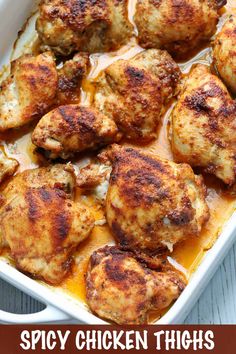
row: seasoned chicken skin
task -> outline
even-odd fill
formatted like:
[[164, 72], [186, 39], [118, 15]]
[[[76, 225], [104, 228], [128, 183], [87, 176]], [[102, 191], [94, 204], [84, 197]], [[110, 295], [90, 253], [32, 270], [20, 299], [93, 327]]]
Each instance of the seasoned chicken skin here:
[[4, 190], [2, 195], [3, 201], [0, 211], [0, 221], [1, 227], [0, 234], [1, 244], [7, 244], [10, 248], [11, 254], [18, 268], [23, 271], [31, 274], [35, 278], [42, 279], [51, 284], [59, 284], [69, 272], [72, 259], [71, 255], [81, 241], [88, 237], [94, 225], [94, 221], [88, 209], [79, 203], [74, 201], [74, 194], [75, 178], [73, 168], [67, 165], [57, 165], [49, 167], [32, 170], [27, 170], [13, 178]]
[[139, 42], [142, 47], [147, 48], [156, 48], [165, 49], [174, 56], [181, 57], [186, 56], [192, 50], [197, 47], [203, 42], [210, 39], [215, 32], [217, 23], [219, 18], [219, 10], [226, 2], [226, 0], [138, 0], [136, 8], [135, 21], [139, 34]]
[[213, 57], [215, 65], [221, 77], [224, 81], [227, 86], [232, 90], [232, 92], [236, 94], [236, 15], [231, 15], [224, 25], [222, 29], [217, 36], [214, 42], [213, 47]]
[[59, 54], [66, 55], [79, 50], [91, 52], [104, 51], [115, 49], [126, 42], [130, 37], [132, 33], [132, 27], [128, 19], [128, 12], [127, 8], [128, 0], [121, 0], [117, 1], [109, 0], [66, 0], [42, 0], [39, 7], [40, 11], [39, 17], [37, 23], [37, 30], [40, 38], [44, 45], [48, 46]]
[[185, 164], [178, 164], [164, 159], [158, 156], [144, 153], [136, 149], [128, 148], [117, 148], [113, 151], [113, 167], [106, 202], [106, 216], [109, 225], [120, 246], [134, 251], [137, 250], [154, 253], [160, 248], [166, 246], [171, 250], [176, 243], [191, 236], [197, 236], [200, 232], [203, 225], [209, 218], [209, 212], [208, 207], [205, 201], [205, 188], [201, 176], [196, 176], [189, 165]]
[[46, 52], [37, 56], [25, 55], [14, 61], [11, 66], [11, 73], [7, 79], [2, 84], [0, 88], [0, 131], [4, 131], [11, 128], [16, 128], [28, 123], [35, 118], [37, 118], [44, 114], [54, 102], [57, 91], [58, 77], [54, 58], [50, 52]]
[[148, 141], [156, 137], [157, 133], [157, 127], [164, 109], [170, 100], [177, 92], [177, 86], [180, 76], [180, 69], [167, 52], [153, 49], [145, 51], [128, 60], [119, 60], [107, 68], [98, 80], [94, 100], [95, 106], [106, 115], [114, 120], [123, 133], [126, 138], [133, 139], [140, 139]]
[[226, 88], [219, 78], [211, 73], [209, 67], [204, 65], [198, 64], [192, 70], [187, 78], [184, 86], [172, 115], [172, 149], [177, 160], [181, 162], [186, 162], [193, 166], [203, 167], [206, 172], [214, 174], [221, 179], [227, 184], [231, 185], [235, 182], [236, 160], [236, 103], [231, 98]]
[[36, 146], [41, 148], [49, 153], [49, 157], [54, 158], [61, 157], [66, 158], [74, 153], [89, 149], [94, 149], [99, 147], [116, 141], [119, 136], [117, 126], [112, 120], [93, 108], [89, 108], [78, 105], [68, 105], [66, 106], [61, 106], [50, 112], [41, 119], [35, 129], [32, 136], [32, 141]]
[[167, 307], [178, 298], [185, 286], [184, 282], [178, 273], [173, 271], [152, 271], [143, 264], [138, 262], [131, 253], [121, 251], [115, 247], [106, 247], [93, 253], [91, 257], [86, 280], [87, 290], [87, 299], [89, 306], [94, 313], [105, 319], [111, 320], [116, 323], [121, 325], [134, 324], [145, 324], [148, 320], [148, 312], [151, 310], [162, 310]]
[[89, 55], [86, 53], [78, 53], [72, 59], [65, 62], [62, 68], [58, 70], [58, 88], [57, 101], [57, 105], [63, 105], [67, 104], [78, 103], [80, 99], [81, 84], [82, 80], [88, 72], [89, 66]]
[[9, 158], [8, 158], [4, 152], [0, 150], [0, 183], [7, 177], [11, 176], [15, 173], [17, 169], [19, 164], [17, 160]]

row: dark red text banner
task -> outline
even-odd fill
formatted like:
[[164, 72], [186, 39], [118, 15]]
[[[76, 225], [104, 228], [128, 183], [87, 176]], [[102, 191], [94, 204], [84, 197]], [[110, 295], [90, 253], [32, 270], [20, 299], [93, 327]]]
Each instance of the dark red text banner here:
[[53, 326], [49, 325], [41, 326], [2, 326], [0, 328], [0, 354], [7, 354], [30, 353], [68, 353], [72, 354], [77, 353], [102, 353], [106, 352], [113, 353], [138, 353], [142, 354], [163, 353], [203, 353], [232, 354], [236, 353], [236, 326], [154, 326], [128, 326], [124, 327], [110, 326], [99, 326], [67, 325]]

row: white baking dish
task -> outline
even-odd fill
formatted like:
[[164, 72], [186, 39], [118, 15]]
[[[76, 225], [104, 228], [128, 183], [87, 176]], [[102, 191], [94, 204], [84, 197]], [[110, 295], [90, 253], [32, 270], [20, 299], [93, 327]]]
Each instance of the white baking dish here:
[[[80, 323], [97, 324], [104, 324], [105, 322], [91, 314], [83, 303], [79, 302], [63, 292], [35, 281], [24, 275], [8, 264], [5, 258], [0, 258], [0, 277], [30, 295], [44, 303], [46, 305], [46, 309], [39, 313], [28, 315], [18, 315], [0, 311], [0, 322], [11, 323], [41, 323], [50, 322], [67, 321], [71, 318], [77, 319]], [[171, 324], [182, 323], [195, 303], [198, 299], [200, 295], [236, 239], [236, 212], [224, 226], [222, 232], [212, 249], [208, 251], [200, 266], [192, 277], [188, 285], [181, 296], [171, 308], [157, 323], [160, 324]], [[18, 31], [32, 12], [35, 1], [29, 0], [0, 0], [0, 31], [1, 35], [0, 46], [0, 66], [9, 62], [12, 50], [12, 46], [17, 36]]]

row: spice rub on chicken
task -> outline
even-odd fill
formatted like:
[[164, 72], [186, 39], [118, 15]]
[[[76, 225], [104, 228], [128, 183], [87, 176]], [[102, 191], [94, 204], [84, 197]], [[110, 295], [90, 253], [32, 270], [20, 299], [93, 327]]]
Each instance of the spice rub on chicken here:
[[151, 310], [160, 311], [169, 306], [173, 301], [177, 299], [185, 287], [185, 283], [182, 276], [173, 269], [160, 269], [156, 271], [149, 269], [145, 264], [138, 261], [132, 253], [120, 250], [116, 247], [111, 247], [107, 246], [94, 252], [91, 257], [86, 279], [87, 297], [88, 304], [91, 310], [100, 317], [114, 322], [121, 325], [134, 324], [144, 324], [148, 322], [148, 314]]
[[140, 45], [145, 48], [151, 48], [166, 49], [168, 52], [177, 57], [183, 57], [187, 56], [189, 52], [210, 39], [216, 31], [218, 20], [220, 16], [219, 10], [226, 4], [227, 0], [138, 0], [134, 19], [138, 30], [138, 37]]
[[108, 223], [121, 248], [129, 249], [134, 251], [139, 250], [151, 253], [156, 253], [160, 248], [167, 247], [171, 250], [176, 243], [189, 237], [193, 237], [199, 235], [202, 227], [209, 217], [209, 210], [205, 200], [205, 196], [206, 190], [201, 176], [194, 175], [190, 166], [186, 164], [178, 164], [164, 159], [156, 155], [144, 153], [136, 149], [121, 147], [116, 147], [113, 152], [113, 168], [110, 179], [110, 183], [107, 195], [106, 204], [106, 215]]
[[41, 0], [39, 7], [39, 17], [37, 21], [37, 30], [41, 41], [47, 48], [48, 46], [58, 54], [67, 55], [75, 51], [81, 50], [91, 52], [89, 53], [113, 50], [126, 43], [132, 34], [132, 26], [128, 19], [128, 0], [121, 0], [117, 1], [109, 0], [66, 0]]
[[32, 140], [34, 144], [45, 152], [51, 158], [61, 157], [66, 159], [74, 153], [90, 149], [95, 149], [107, 144], [115, 142], [119, 139], [118, 129], [114, 121], [104, 115], [95, 109], [78, 105], [68, 105], [66, 106], [61, 106], [50, 112], [41, 119], [35, 129], [32, 136]]
[[64, 62], [63, 68], [58, 69], [58, 87], [57, 100], [56, 105], [62, 105], [76, 103], [80, 102], [81, 90], [81, 84], [83, 79], [87, 74], [90, 66], [88, 53], [77, 53], [73, 58]]
[[178, 66], [166, 51], [156, 50], [143, 51], [131, 59], [127, 60], [118, 60], [107, 68], [101, 75], [96, 84], [94, 103], [97, 108], [109, 117], [114, 120], [121, 131], [126, 138], [149, 141], [157, 136], [157, 128], [162, 115], [171, 99], [177, 92], [177, 87], [181, 74]]
[[73, 168], [69, 165], [56, 165], [48, 167], [43, 167], [32, 170], [27, 170], [15, 176], [2, 192], [0, 212], [0, 222], [1, 226], [0, 235], [0, 244], [9, 246], [11, 255], [15, 261], [18, 269], [29, 274], [38, 279], [42, 279], [51, 284], [57, 285], [68, 275], [72, 259], [72, 255], [79, 243], [88, 237], [94, 225], [94, 221], [89, 210], [74, 199], [75, 178]]
[[232, 99], [225, 86], [217, 76], [212, 74], [209, 67], [204, 65], [199, 64], [194, 66], [187, 78], [182, 91], [172, 114], [172, 150], [176, 159], [180, 162], [185, 162], [193, 166], [201, 167], [207, 172], [215, 175], [227, 184], [231, 185], [235, 182], [236, 160], [236, 134], [235, 130], [236, 122], [236, 103]]
[[224, 81], [227, 86], [231, 89], [234, 94], [236, 94], [236, 15], [231, 15], [224, 25], [220, 32], [218, 34], [213, 44], [213, 55], [214, 63], [221, 77]]
[[0, 131], [4, 131], [11, 128], [19, 127], [27, 123], [45, 113], [54, 101], [57, 91], [57, 72], [54, 58], [50, 52], [46, 52], [37, 56], [28, 55], [24, 55], [11, 63], [11, 72], [7, 79], [2, 84], [0, 90]]
[[81, 81], [88, 71], [89, 63], [89, 56], [85, 53], [80, 53], [76, 55], [72, 59], [65, 62], [62, 68], [57, 70], [55, 59], [51, 52], [46, 52], [36, 56], [27, 54], [22, 56], [11, 63], [11, 72], [7, 79], [2, 82], [0, 89], [0, 131], [5, 131], [12, 128], [18, 128], [29, 123], [33, 120], [41, 118], [46, 113], [54, 106], [76, 102], [80, 100], [80, 93]]

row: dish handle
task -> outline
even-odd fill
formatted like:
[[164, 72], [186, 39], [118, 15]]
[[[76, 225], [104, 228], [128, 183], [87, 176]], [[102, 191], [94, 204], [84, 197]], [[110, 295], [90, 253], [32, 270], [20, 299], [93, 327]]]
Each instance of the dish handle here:
[[71, 319], [68, 315], [64, 313], [50, 305], [47, 305], [45, 309], [39, 312], [30, 314], [16, 314], [0, 310], [0, 323], [11, 324], [30, 324], [51, 323], [57, 323], [61, 321], [67, 321]]

